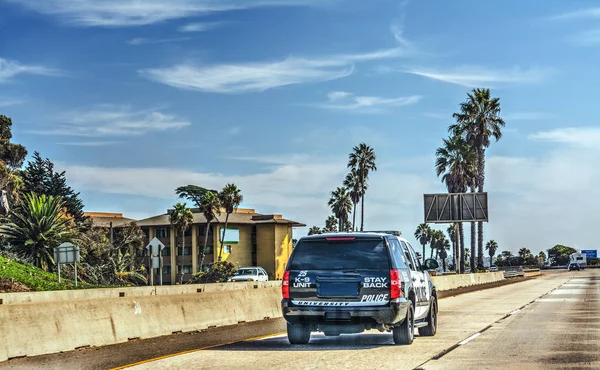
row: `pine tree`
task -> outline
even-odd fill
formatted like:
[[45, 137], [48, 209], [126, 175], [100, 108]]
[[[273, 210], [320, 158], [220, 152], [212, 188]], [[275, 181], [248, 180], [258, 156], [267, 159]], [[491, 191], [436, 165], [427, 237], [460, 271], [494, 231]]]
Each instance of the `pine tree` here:
[[83, 210], [84, 205], [79, 197], [80, 193], [74, 191], [67, 183], [65, 172], [54, 172], [54, 165], [48, 158], [43, 159], [38, 152], [34, 152], [33, 159], [26, 166], [22, 173], [23, 185], [23, 193], [34, 193], [38, 195], [59, 196], [63, 198], [67, 214], [71, 216], [77, 224], [81, 224], [88, 218], [84, 216]]

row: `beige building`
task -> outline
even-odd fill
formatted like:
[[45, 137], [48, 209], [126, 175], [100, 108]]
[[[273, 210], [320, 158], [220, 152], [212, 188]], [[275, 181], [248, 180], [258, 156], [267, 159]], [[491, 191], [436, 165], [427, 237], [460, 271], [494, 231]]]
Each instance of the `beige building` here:
[[[238, 267], [261, 266], [269, 273], [269, 279], [281, 279], [292, 249], [293, 228], [306, 226], [298, 222], [288, 220], [277, 214], [264, 215], [256, 213], [254, 209], [239, 209], [229, 216], [221, 260], [230, 262]], [[192, 224], [185, 234], [183, 246], [179, 232], [170, 224], [170, 209], [164, 214], [136, 221], [146, 235], [146, 243], [156, 237], [166, 246], [162, 253], [163, 266], [161, 272], [164, 285], [188, 281], [194, 273], [200, 271], [201, 251], [205, 253], [203, 266], [205, 267], [218, 260], [220, 245], [220, 236], [225, 226], [225, 216], [224, 212], [213, 221], [208, 232], [208, 240], [205, 246], [206, 230], [206, 219], [198, 209], [192, 209], [194, 217]], [[119, 214], [101, 213], [88, 213], [92, 218], [95, 226], [108, 228], [112, 222], [113, 228], [121, 227], [132, 221]], [[147, 264], [147, 257], [139, 256]], [[155, 281], [158, 281], [159, 275], [155, 275]]]

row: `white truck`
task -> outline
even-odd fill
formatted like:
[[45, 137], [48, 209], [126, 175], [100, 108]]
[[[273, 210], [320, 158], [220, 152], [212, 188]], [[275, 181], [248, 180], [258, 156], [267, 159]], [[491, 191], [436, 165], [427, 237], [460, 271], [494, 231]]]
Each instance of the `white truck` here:
[[586, 267], [587, 266], [586, 259], [586, 255], [580, 252], [577, 252], [570, 255], [570, 259], [569, 264], [577, 263], [582, 269]]

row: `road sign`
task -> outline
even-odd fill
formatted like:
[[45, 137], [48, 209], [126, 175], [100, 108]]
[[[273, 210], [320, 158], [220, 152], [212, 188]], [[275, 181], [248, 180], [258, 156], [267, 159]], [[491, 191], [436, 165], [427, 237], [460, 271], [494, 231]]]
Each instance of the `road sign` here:
[[80, 262], [79, 248], [75, 246], [69, 242], [64, 242], [57, 247], [54, 251], [54, 256], [56, 264], [70, 264]]
[[156, 237], [155, 236], [145, 248], [150, 251], [152, 257], [153, 256], [158, 256], [160, 253], [165, 247], [165, 245]]
[[425, 222], [430, 223], [476, 222], [479, 221], [488, 222], [488, 197], [486, 192], [480, 193], [454, 193], [424, 194], [424, 206]]
[[585, 257], [587, 258], [598, 258], [597, 255], [597, 250], [582, 250], [581, 253], [587, 256]]
[[60, 265], [63, 264], [74, 264], [75, 286], [77, 286], [77, 263], [80, 262], [80, 248], [69, 242], [64, 242], [54, 249], [54, 259], [57, 266], [58, 279], [59, 283], [61, 282]]

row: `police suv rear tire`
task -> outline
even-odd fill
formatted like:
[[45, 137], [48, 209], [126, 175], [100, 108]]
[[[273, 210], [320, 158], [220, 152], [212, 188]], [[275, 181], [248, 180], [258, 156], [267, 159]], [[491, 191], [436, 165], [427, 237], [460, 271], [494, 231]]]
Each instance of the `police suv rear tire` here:
[[437, 300], [434, 296], [432, 298], [428, 315], [426, 319], [428, 323], [428, 325], [424, 327], [419, 328], [419, 336], [435, 336], [437, 329]]
[[291, 344], [306, 344], [309, 342], [311, 334], [310, 327], [306, 325], [292, 325], [288, 323], [287, 326], [287, 331], [288, 339]]
[[409, 345], [413, 343], [414, 337], [414, 309], [412, 303], [408, 309], [405, 319], [400, 326], [395, 326], [393, 329], [393, 340], [396, 345]]

